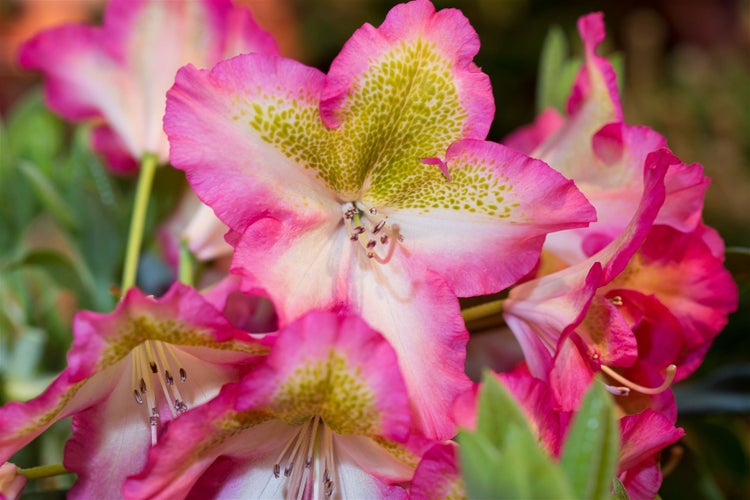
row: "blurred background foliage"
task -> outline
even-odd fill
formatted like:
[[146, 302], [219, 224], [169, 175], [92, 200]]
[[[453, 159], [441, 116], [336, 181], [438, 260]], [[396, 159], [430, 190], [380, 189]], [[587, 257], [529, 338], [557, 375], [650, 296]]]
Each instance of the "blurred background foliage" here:
[[[65, 22], [96, 22], [101, 16], [103, 0], [0, 0], [0, 285], [0, 402], [34, 397], [64, 367], [73, 314], [80, 308], [109, 311], [115, 302], [111, 287], [118, 283], [134, 178], [112, 176], [87, 147], [87, 127], [68, 125], [44, 109], [37, 76], [19, 69], [15, 59], [19, 44], [40, 29]], [[608, 2], [588, 0], [434, 0], [438, 8], [457, 7], [463, 10], [479, 34], [483, 46], [475, 60], [492, 79], [497, 111], [490, 138], [496, 141], [534, 118], [539, 57], [547, 32], [556, 25], [575, 52], [581, 48], [574, 23], [582, 13], [604, 10], [608, 34], [603, 51], [624, 61], [623, 100], [626, 122], [650, 126], [666, 136], [673, 151], [685, 162], [700, 162], [713, 181], [706, 200], [705, 221], [719, 230], [729, 247], [750, 247], [750, 0], [643, 0]], [[713, 346], [699, 372], [675, 387], [682, 425], [688, 436], [664, 454], [665, 477], [662, 498], [747, 498], [750, 487], [750, 269], [747, 253], [739, 250], [728, 255], [728, 265], [740, 283], [740, 308]], [[251, 8], [261, 24], [276, 35], [283, 54], [325, 70], [352, 32], [365, 22], [378, 25], [394, 2], [372, 0], [234, 0]], [[67, 429], [61, 424], [14, 458], [22, 467], [59, 461]], [[162, 168], [149, 223], [152, 229], [171, 210], [184, 183], [180, 173]], [[172, 279], [157, 257], [151, 240], [145, 276], [157, 276], [157, 282]], [[33, 489], [65, 489], [71, 479], [62, 477], [29, 487]]]

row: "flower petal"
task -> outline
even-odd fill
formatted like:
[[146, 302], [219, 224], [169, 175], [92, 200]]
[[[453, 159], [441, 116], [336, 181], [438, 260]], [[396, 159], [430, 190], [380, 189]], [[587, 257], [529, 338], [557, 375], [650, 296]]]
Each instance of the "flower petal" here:
[[[396, 140], [399, 148], [404, 146], [404, 139], [419, 140], [409, 135], [429, 137], [437, 152], [443, 150], [453, 141], [462, 137], [485, 138], [491, 124], [494, 106], [489, 80], [472, 61], [479, 49], [479, 38], [463, 14], [456, 9], [447, 9], [436, 12], [430, 1], [419, 0], [397, 5], [391, 9], [382, 25], [376, 29], [367, 23], [354, 33], [332, 64], [321, 101], [321, 113], [327, 125], [334, 128], [349, 121], [360, 122], [367, 127], [386, 127], [371, 131], [385, 140]], [[434, 156], [426, 153], [420, 157]]]
[[390, 200], [383, 209], [365, 193], [363, 200], [386, 214], [391, 224], [398, 224], [404, 239], [402, 245], [412, 257], [445, 278], [457, 295], [466, 296], [494, 293], [510, 285], [530, 271], [537, 262], [547, 232], [583, 226], [596, 218], [593, 209], [572, 183], [543, 163], [503, 146], [484, 141], [462, 140], [448, 148], [446, 159], [451, 181], [446, 181], [437, 168], [423, 167], [432, 171], [429, 183], [426, 178], [404, 191], [402, 198]]
[[466, 498], [465, 488], [462, 476], [458, 466], [458, 445], [451, 441], [436, 444], [425, 453], [414, 475], [410, 489], [411, 498], [415, 500], [424, 500], [458, 498]]
[[277, 53], [274, 40], [254, 22], [248, 12], [234, 8], [229, 1], [207, 0], [184, 2], [167, 2], [152, 0], [114, 0], [108, 4], [102, 29], [83, 26], [66, 26], [41, 33], [22, 48], [20, 59], [25, 68], [43, 70], [47, 76], [46, 94], [51, 107], [68, 119], [78, 120], [90, 117], [101, 117], [120, 138], [130, 156], [137, 160], [146, 152], [157, 154], [162, 162], [167, 162], [168, 146], [161, 124], [166, 91], [172, 83], [177, 69], [189, 61], [203, 67], [239, 52], [261, 51], [267, 53]]
[[221, 62], [209, 72], [186, 66], [178, 72], [175, 84], [167, 94], [167, 111], [164, 124], [171, 146], [170, 160], [174, 166], [185, 171], [198, 196], [215, 210], [218, 217], [236, 232], [243, 232], [254, 220], [271, 215], [281, 219], [291, 213], [304, 214], [314, 220], [333, 210], [340, 219], [340, 210], [330, 186], [334, 181], [331, 171], [339, 162], [335, 148], [329, 147], [329, 132], [319, 119], [318, 98], [324, 76], [317, 70], [286, 59], [250, 54]]

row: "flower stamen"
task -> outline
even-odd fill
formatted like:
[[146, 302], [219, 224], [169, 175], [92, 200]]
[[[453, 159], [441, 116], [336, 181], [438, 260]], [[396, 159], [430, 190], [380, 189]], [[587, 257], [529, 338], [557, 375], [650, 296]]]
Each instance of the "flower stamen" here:
[[601, 364], [600, 369], [607, 375], [623, 385], [624, 386], [606, 386], [608, 391], [615, 395], [622, 396], [628, 396], [631, 390], [648, 395], [656, 395], [668, 389], [671, 385], [675, 377], [676, 371], [676, 365], [670, 364], [666, 369], [666, 375], [665, 379], [659, 386], [651, 388], [636, 383], [628, 379], [622, 375], [616, 372], [607, 366]]
[[[276, 479], [280, 479], [282, 469], [287, 482], [285, 486], [285, 499], [299, 499], [309, 496], [319, 498], [321, 490], [326, 497], [330, 497], [334, 490], [334, 479], [331, 473], [334, 469], [332, 433], [325, 424], [320, 416], [316, 415], [300, 426], [293, 436], [288, 440], [278, 457], [273, 469], [273, 474]], [[307, 489], [312, 488], [312, 493]]]
[[156, 444], [159, 425], [161, 421], [157, 399], [158, 393], [154, 389], [157, 383], [154, 379], [158, 380], [158, 384], [172, 414], [172, 418], [187, 411], [188, 407], [180, 390], [173, 374], [179, 374], [179, 379], [183, 384], [187, 379], [187, 373], [173, 348], [168, 344], [160, 341], [146, 340], [132, 351], [132, 390], [135, 401], [140, 405], [146, 404], [149, 425], [151, 429], [152, 445]]
[[[372, 259], [381, 264], [387, 264], [393, 256], [397, 242], [403, 241], [403, 237], [400, 233], [400, 227], [396, 224], [387, 224], [388, 215], [378, 216], [377, 208], [361, 206], [361, 203], [350, 202], [342, 206], [343, 218], [350, 240], [359, 243], [368, 259]], [[385, 253], [377, 251], [379, 245], [386, 248]]]

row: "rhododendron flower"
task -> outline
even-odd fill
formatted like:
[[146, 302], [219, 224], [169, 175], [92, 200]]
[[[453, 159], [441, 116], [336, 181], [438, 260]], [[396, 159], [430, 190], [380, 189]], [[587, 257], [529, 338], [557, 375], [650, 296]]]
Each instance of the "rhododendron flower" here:
[[[667, 148], [667, 143], [663, 137], [647, 127], [626, 125], [623, 121], [615, 74], [610, 62], [596, 54], [596, 48], [605, 38], [602, 15], [598, 13], [579, 18], [578, 26], [585, 50], [585, 62], [575, 81], [568, 103], [568, 118], [562, 118], [549, 111], [542, 114], [534, 125], [509, 136], [504, 142], [548, 163], [551, 167], [573, 180], [597, 210], [597, 221], [587, 227], [551, 234], [545, 244], [545, 253], [550, 253], [567, 264], [573, 264], [585, 259], [616, 238], [627, 227], [642, 198], [644, 164], [649, 154]], [[675, 161], [665, 176], [666, 198], [654, 224], [665, 224], [682, 231], [691, 231], [700, 223], [704, 197], [709, 181], [699, 164], [688, 165]]]
[[288, 59], [252, 54], [222, 62], [209, 72], [183, 67], [168, 95], [165, 129], [170, 139], [172, 164], [183, 170], [200, 198], [230, 227], [235, 251], [233, 266], [248, 292], [266, 294], [274, 301], [282, 324], [287, 324], [311, 308], [347, 307], [357, 311], [393, 344], [418, 418], [417, 425], [432, 437], [451, 438], [456, 426], [446, 418], [454, 398], [470, 386], [464, 371], [466, 332], [456, 297], [498, 292], [526, 274], [536, 263], [546, 232], [585, 225], [594, 214], [573, 184], [538, 161], [484, 140], [495, 110], [488, 80], [471, 61], [479, 46], [477, 35], [460, 12], [449, 8], [436, 13], [430, 2], [420, 0], [394, 7], [378, 29], [366, 24], [348, 41], [326, 75]]
[[173, 422], [158, 445], [152, 449], [145, 469], [126, 483], [124, 491], [127, 498], [181, 498], [189, 493], [198, 497], [225, 498], [320, 498], [324, 497], [359, 498], [405, 497], [405, 491], [394, 484], [410, 481], [419, 458], [419, 449], [429, 443], [409, 433], [411, 420], [408, 398], [393, 349], [384, 338], [356, 316], [313, 311], [282, 329], [270, 354], [239, 383], [226, 386], [218, 397]]
[[192, 407], [200, 404], [216, 395], [223, 384], [239, 378], [249, 365], [267, 352], [270, 340], [256, 340], [234, 327], [193, 289], [176, 283], [164, 297], [157, 299], [145, 296], [135, 288], [130, 290], [113, 313], [78, 312], [74, 320], [74, 342], [68, 356], [68, 367], [41, 396], [27, 403], [10, 402], [0, 409], [0, 460], [5, 460], [58, 420], [73, 415], [73, 436], [66, 446], [64, 464], [67, 469], [77, 473], [79, 478], [71, 493], [85, 498], [106, 498], [128, 476], [140, 470], [145, 463], [149, 447], [158, 442], [165, 424]]
[[[604, 39], [604, 29], [600, 13], [579, 19], [579, 29], [585, 45], [585, 64], [577, 79], [568, 104], [570, 118], [558, 122], [547, 113], [537, 125], [510, 138], [509, 142], [529, 145], [535, 138], [540, 140], [533, 152], [554, 168], [573, 178], [597, 209], [598, 220], [589, 227], [552, 234], [545, 243], [540, 278], [514, 288], [505, 307], [506, 319], [523, 346], [532, 374], [551, 380], [566, 408], [576, 408], [582, 392], [570, 390], [571, 385], [587, 385], [595, 370], [602, 369], [617, 382], [611, 389], [626, 392], [631, 388], [649, 394], [665, 389], [675, 374], [673, 364], [678, 364], [677, 377], [683, 378], [697, 366], [711, 341], [726, 323], [727, 314], [736, 307], [736, 287], [722, 264], [723, 245], [715, 233], [701, 224], [704, 191], [708, 184], [699, 165], [685, 165], [667, 151], [665, 139], [649, 129], [623, 124], [612, 65], [594, 53], [597, 45]], [[643, 374], [662, 373], [663, 381], [649, 388], [613, 371], [611, 367]], [[569, 345], [561, 344], [569, 337], [580, 350], [581, 364]], [[661, 181], [650, 171], [657, 164], [662, 164]]]
[[162, 128], [166, 92], [173, 82], [177, 69], [189, 62], [201, 67], [209, 67], [222, 59], [241, 53], [252, 52], [277, 53], [276, 44], [270, 36], [256, 24], [248, 11], [233, 6], [229, 0], [111, 0], [104, 14], [103, 27], [68, 25], [45, 31], [26, 43], [21, 49], [20, 62], [26, 68], [44, 71], [46, 79], [45, 92], [49, 106], [68, 120], [99, 119], [93, 136], [95, 148], [105, 154], [116, 170], [128, 170], [146, 153], [156, 154], [163, 164], [168, 160], [168, 144]]

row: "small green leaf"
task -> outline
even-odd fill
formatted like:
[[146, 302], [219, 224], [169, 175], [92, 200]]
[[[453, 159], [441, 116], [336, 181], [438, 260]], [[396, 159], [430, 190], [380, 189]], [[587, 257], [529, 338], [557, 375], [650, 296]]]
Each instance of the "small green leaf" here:
[[587, 392], [568, 432], [561, 457], [561, 465], [571, 483], [575, 498], [589, 500], [609, 498], [611, 481], [615, 473], [619, 448], [619, 429], [615, 415], [612, 398], [601, 383], [597, 380]]
[[611, 495], [612, 500], [629, 500], [629, 496], [624, 486], [620, 480], [615, 477], [612, 482], [613, 482], [612, 489], [612, 497]]
[[527, 418], [512, 396], [492, 374], [486, 374], [479, 395], [477, 429], [474, 433], [463, 431], [459, 434], [461, 464], [468, 498], [495, 498], [500, 499], [531, 498], [572, 498], [571, 489], [561, 468], [540, 445], [529, 426]]
[[559, 108], [558, 90], [560, 86], [560, 77], [563, 67], [566, 63], [569, 53], [567, 41], [563, 30], [558, 26], [552, 26], [548, 32], [543, 44], [538, 71], [537, 94], [536, 108], [538, 113], [550, 107]]

